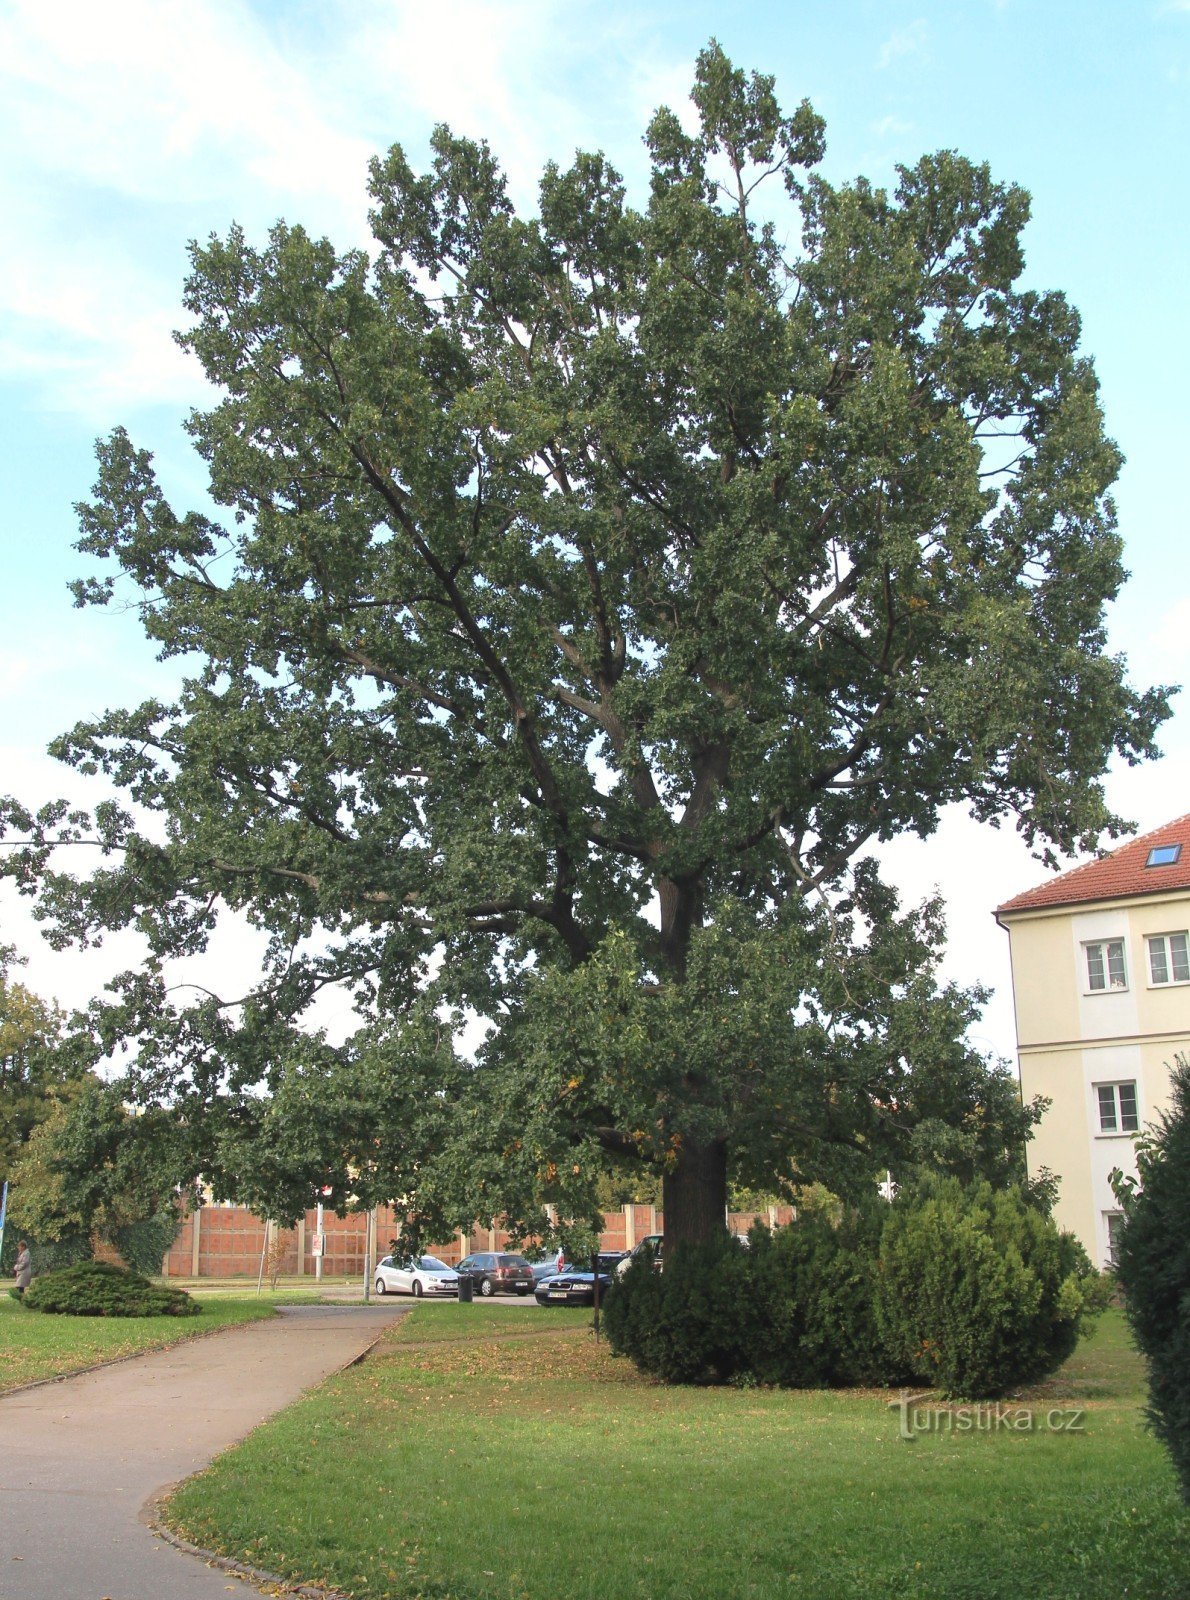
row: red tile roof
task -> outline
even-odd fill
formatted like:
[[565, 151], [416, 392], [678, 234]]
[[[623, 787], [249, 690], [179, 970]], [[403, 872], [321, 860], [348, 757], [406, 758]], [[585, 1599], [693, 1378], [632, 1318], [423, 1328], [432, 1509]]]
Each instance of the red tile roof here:
[[[998, 908], [997, 914], [1128, 897], [1177, 889], [1190, 889], [1190, 813], [1123, 845], [1108, 855], [1086, 862], [1008, 900]], [[1146, 862], [1150, 851], [1160, 846], [1182, 844], [1180, 858], [1171, 865], [1148, 867]]]

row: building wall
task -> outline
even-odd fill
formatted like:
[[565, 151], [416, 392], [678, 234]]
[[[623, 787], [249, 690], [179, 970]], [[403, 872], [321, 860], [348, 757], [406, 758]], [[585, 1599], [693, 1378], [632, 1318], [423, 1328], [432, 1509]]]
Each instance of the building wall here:
[[[1015, 914], [1003, 918], [1009, 928], [1022, 1092], [1026, 1100], [1040, 1094], [1053, 1101], [1028, 1149], [1031, 1174], [1045, 1167], [1061, 1179], [1055, 1217], [1078, 1236], [1096, 1265], [1109, 1262], [1108, 1217], [1118, 1210], [1109, 1179], [1114, 1167], [1135, 1177], [1134, 1135], [1100, 1131], [1097, 1088], [1102, 1084], [1136, 1083], [1140, 1126], [1153, 1122], [1169, 1104], [1169, 1069], [1179, 1051], [1190, 1053], [1190, 984], [1152, 985], [1146, 940], [1151, 936], [1190, 928], [1190, 894], [1180, 893]], [[1085, 945], [1119, 939], [1124, 943], [1126, 988], [1089, 991]]]
[[[162, 1265], [165, 1276], [193, 1278], [256, 1277], [263, 1268], [268, 1275], [265, 1223], [244, 1208], [210, 1203], [188, 1217]], [[342, 1218], [325, 1211], [323, 1225], [326, 1242], [322, 1271], [328, 1278], [363, 1277], [368, 1217], [358, 1212]], [[311, 1209], [294, 1230], [274, 1230], [268, 1238], [281, 1274], [315, 1276], [314, 1241], [318, 1214]], [[607, 1215], [599, 1248], [609, 1251], [627, 1250], [645, 1236], [664, 1231], [664, 1214], [652, 1205], [630, 1205]], [[469, 1237], [460, 1234], [426, 1248], [452, 1267], [471, 1251], [508, 1249], [510, 1236], [503, 1229], [474, 1228]], [[379, 1207], [375, 1215], [374, 1260], [387, 1255], [400, 1230], [399, 1218], [391, 1208]], [[795, 1212], [784, 1205], [762, 1213], [731, 1213], [728, 1220], [731, 1231], [745, 1234], [757, 1219], [773, 1227], [789, 1224]]]

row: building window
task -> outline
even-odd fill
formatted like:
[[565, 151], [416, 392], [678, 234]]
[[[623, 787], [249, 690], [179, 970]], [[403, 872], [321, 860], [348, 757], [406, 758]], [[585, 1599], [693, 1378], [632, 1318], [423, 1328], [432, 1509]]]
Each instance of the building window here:
[[1190, 955], [1187, 932], [1183, 932], [1154, 936], [1147, 940], [1152, 985], [1164, 985], [1190, 982]]
[[1181, 844], [1153, 847], [1149, 852], [1146, 862], [1147, 868], [1176, 864], [1179, 860], [1181, 852]]
[[1099, 1131], [1104, 1134], [1133, 1133], [1139, 1130], [1139, 1122], [1136, 1083], [1134, 1081], [1096, 1085], [1099, 1119]]
[[1124, 1225], [1123, 1213], [1116, 1211], [1104, 1212], [1107, 1241], [1107, 1265], [1114, 1269], [1118, 1263], [1118, 1249]]
[[1123, 939], [1088, 943], [1084, 946], [1087, 966], [1087, 981], [1089, 992], [1127, 989]]

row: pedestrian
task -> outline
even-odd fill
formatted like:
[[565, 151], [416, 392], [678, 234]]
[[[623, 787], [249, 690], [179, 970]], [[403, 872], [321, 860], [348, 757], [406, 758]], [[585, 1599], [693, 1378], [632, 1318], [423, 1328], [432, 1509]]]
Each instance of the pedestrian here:
[[15, 1259], [14, 1268], [15, 1286], [18, 1298], [22, 1298], [31, 1281], [32, 1273], [32, 1264], [30, 1251], [27, 1241], [22, 1239], [18, 1241], [18, 1253]]

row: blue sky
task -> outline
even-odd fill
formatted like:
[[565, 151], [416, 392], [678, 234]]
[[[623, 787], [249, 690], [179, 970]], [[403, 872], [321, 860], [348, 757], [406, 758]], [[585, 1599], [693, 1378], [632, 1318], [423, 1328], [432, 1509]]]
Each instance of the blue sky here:
[[[347, 244], [366, 244], [366, 157], [398, 140], [420, 161], [435, 121], [487, 138], [504, 161], [518, 202], [531, 206], [540, 165], [580, 148], [605, 148], [640, 194], [645, 170], [640, 134], [656, 104], [684, 102], [698, 49], [714, 34], [739, 65], [774, 73], [786, 106], [808, 96], [828, 121], [827, 176], [892, 181], [897, 163], [941, 147], [955, 148], [1032, 191], [1034, 208], [1026, 239], [1028, 281], [1065, 290], [1084, 317], [1084, 346], [1099, 370], [1109, 427], [1127, 457], [1117, 497], [1132, 579], [1110, 617], [1111, 649], [1128, 654], [1135, 681], [1190, 682], [1190, 567], [1183, 463], [1190, 426], [1185, 288], [1190, 208], [1190, 0], [955, 0], [926, 4], [871, 0], [785, 0], [785, 4], [460, 3], [113, 0], [101, 9], [64, 0], [0, 2], [0, 204], [7, 244], [0, 256], [0, 787], [33, 802], [79, 789], [43, 755], [48, 739], [78, 719], [155, 690], [158, 668], [126, 615], [74, 611], [64, 585], [79, 569], [72, 503], [90, 489], [93, 439], [122, 423], [152, 452], [176, 506], [201, 495], [202, 475], [179, 427], [187, 409], [208, 399], [201, 376], [174, 346], [187, 241], [239, 221], [256, 236], [282, 215]], [[953, 816], [928, 846], [909, 841], [889, 852], [888, 868], [913, 897], [941, 888], [952, 927], [949, 972], [996, 985], [979, 1040], [1007, 1055], [1014, 1047], [1005, 937], [990, 920], [994, 904], [1045, 875], [1010, 834], [992, 834]], [[1145, 828], [1190, 809], [1190, 713], [1179, 699], [1159, 764], [1110, 776], [1112, 803]], [[136, 953], [130, 942], [87, 955], [49, 953], [11, 898], [0, 894], [0, 936], [25, 948], [33, 986], [77, 1004]], [[243, 962], [243, 937], [230, 930], [209, 961], [213, 972]]]

